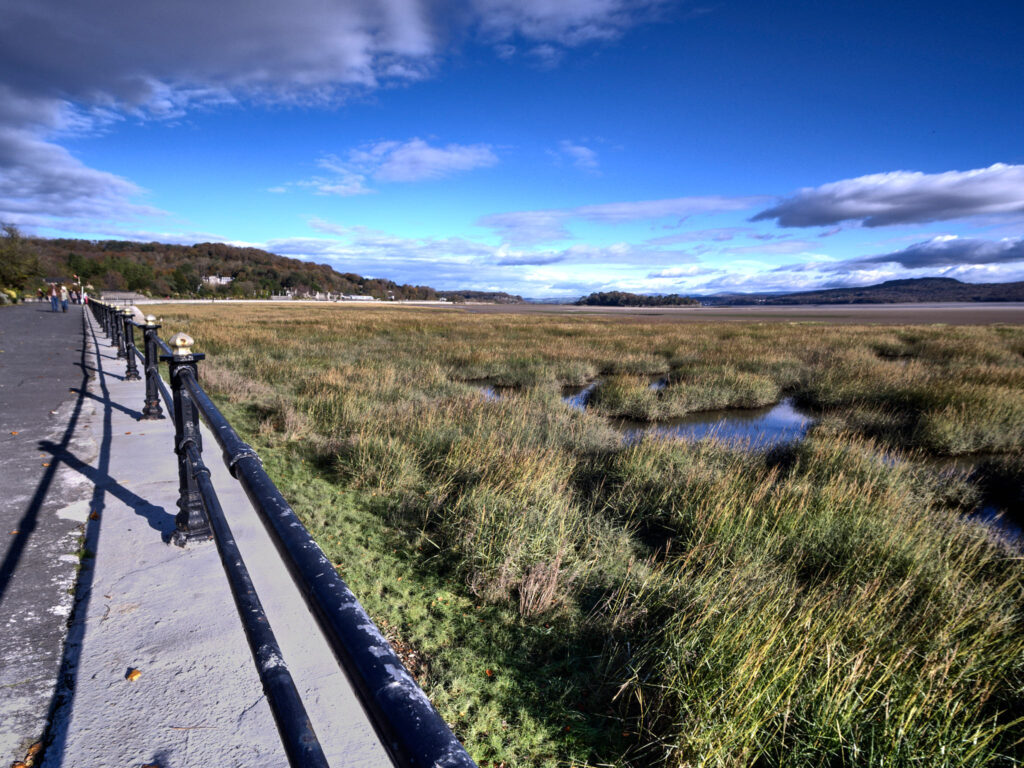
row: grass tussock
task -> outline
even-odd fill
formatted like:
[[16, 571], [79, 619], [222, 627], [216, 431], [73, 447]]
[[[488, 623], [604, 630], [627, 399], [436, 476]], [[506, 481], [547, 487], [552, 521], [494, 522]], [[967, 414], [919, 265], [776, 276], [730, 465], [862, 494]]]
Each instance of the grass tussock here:
[[[1012, 328], [889, 328], [763, 325], [656, 325], [573, 318], [334, 308], [164, 307], [164, 328], [188, 330], [209, 355], [200, 375], [265, 458], [270, 472], [366, 607], [413, 656], [418, 680], [479, 762], [490, 765], [857, 766], [1014, 766], [1024, 761], [1024, 585], [1020, 557], [968, 516], [982, 490], [1020, 494], [1024, 435], [1024, 331]], [[801, 444], [752, 455], [712, 441], [648, 440], [625, 446], [605, 416], [658, 420], [698, 410], [766, 405], [788, 396], [818, 411], [818, 424]], [[981, 452], [996, 453], [970, 479], [941, 472], [911, 458]], [[602, 377], [587, 411], [574, 411], [561, 403], [560, 389]], [[496, 402], [482, 395], [478, 381], [509, 388]]]

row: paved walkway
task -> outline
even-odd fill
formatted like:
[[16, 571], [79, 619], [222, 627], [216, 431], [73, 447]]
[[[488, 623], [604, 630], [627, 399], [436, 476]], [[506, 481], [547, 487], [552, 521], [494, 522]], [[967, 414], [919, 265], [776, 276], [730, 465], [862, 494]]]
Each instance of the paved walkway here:
[[[238, 766], [281, 766], [287, 763], [244, 636], [215, 547], [209, 542], [182, 550], [167, 543], [174, 524], [177, 477], [171, 420], [139, 421], [144, 383], [123, 381], [124, 365], [88, 314], [82, 346], [81, 317], [66, 316], [70, 347], [86, 350], [80, 365], [96, 377], [54, 419], [73, 415], [75, 441], [45, 437], [35, 458], [51, 465], [70, 491], [58, 502], [39, 505], [38, 518], [55, 517], [66, 532], [72, 524], [56, 516], [57, 510], [80, 526], [84, 552], [66, 643], [49, 660], [50, 698], [36, 699], [35, 721], [27, 718], [11, 743], [19, 750], [36, 737], [48, 712], [53, 718], [45, 739], [44, 766], [134, 766], [150, 764], [168, 768], [206, 764]], [[336, 766], [390, 766], [365, 715], [241, 489], [224, 468], [212, 436], [204, 432], [208, 463], [223, 507], [329, 761]], [[27, 667], [26, 658], [45, 655], [29, 642], [10, 664]], [[40, 596], [40, 614], [56, 606], [66, 614], [69, 600]], [[41, 579], [21, 565], [9, 589]], [[57, 537], [46, 557], [58, 559], [74, 543]], [[125, 679], [130, 668], [141, 671], [137, 681]], [[6, 689], [0, 689], [0, 707], [5, 707]], [[53, 690], [57, 667], [61, 684]]]
[[71, 306], [68, 313], [52, 313], [49, 304], [39, 303], [0, 308], [0, 507], [0, 764], [6, 765], [25, 755], [25, 749], [42, 736], [61, 662], [63, 640], [72, 603], [71, 589], [76, 575], [79, 524], [60, 516], [63, 507], [88, 495], [89, 489], [80, 476], [52, 456], [55, 445], [90, 460], [97, 450], [81, 430], [85, 375], [81, 307]]

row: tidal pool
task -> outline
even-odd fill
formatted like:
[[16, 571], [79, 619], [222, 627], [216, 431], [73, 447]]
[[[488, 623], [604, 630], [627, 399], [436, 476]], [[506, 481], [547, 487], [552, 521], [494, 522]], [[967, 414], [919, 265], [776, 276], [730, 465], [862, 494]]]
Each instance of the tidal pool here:
[[[728, 444], [757, 450], [801, 439], [814, 421], [809, 415], [799, 410], [787, 399], [773, 406], [754, 409], [733, 409], [697, 412], [673, 420], [654, 422], [644, 422], [625, 419], [610, 419], [609, 423], [622, 433], [626, 442], [634, 442], [648, 436], [675, 438], [692, 441], [708, 437], [714, 437]], [[563, 401], [572, 408], [581, 410], [586, 408], [594, 391], [601, 384], [599, 379], [582, 386], [562, 388]], [[652, 380], [651, 389], [661, 390], [667, 383], [664, 377], [659, 376]]]
[[709, 437], [714, 437], [728, 444], [758, 450], [802, 439], [813, 420], [809, 415], [799, 410], [787, 399], [773, 406], [755, 409], [733, 409], [717, 411], [697, 412], [673, 420], [649, 423], [615, 418], [610, 422], [622, 432], [627, 442], [634, 442], [648, 436], [674, 438], [694, 441]]

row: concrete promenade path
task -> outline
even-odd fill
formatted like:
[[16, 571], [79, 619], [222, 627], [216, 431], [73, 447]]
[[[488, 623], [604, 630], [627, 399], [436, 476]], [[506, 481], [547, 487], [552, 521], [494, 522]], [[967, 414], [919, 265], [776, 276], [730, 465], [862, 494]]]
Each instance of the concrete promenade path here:
[[96, 447], [82, 428], [85, 379], [81, 307], [72, 305], [67, 313], [53, 313], [48, 302], [0, 307], [0, 586], [0, 766], [25, 756], [25, 750], [42, 737], [62, 659], [63, 640], [72, 603], [71, 589], [76, 577], [79, 525], [62, 514], [64, 507], [89, 496], [88, 482], [54, 457], [54, 450], [71, 451], [87, 462], [96, 455]]
[[[6, 382], [19, 368], [5, 359], [12, 347], [3, 315], [26, 334], [55, 328], [48, 344], [62, 340], [64, 356], [50, 365], [68, 367], [71, 378], [45, 397], [37, 390], [40, 424], [10, 427], [6, 399], [1, 451], [14, 451], [7, 439], [21, 439], [32, 460], [8, 471], [5, 452], [3, 472], [25, 488], [17, 505], [3, 500], [4, 568], [11, 571], [1, 604], [3, 663], [0, 692], [0, 760], [21, 759], [28, 745], [43, 736], [42, 766], [68, 766], [281, 766], [288, 765], [214, 544], [201, 542], [183, 549], [168, 543], [174, 527], [178, 481], [171, 420], [141, 421], [145, 383], [124, 380], [125, 365], [89, 313], [44, 318], [20, 307], [0, 312], [0, 398], [6, 397]], [[226, 515], [313, 724], [332, 766], [391, 766], [365, 714], [240, 487], [224, 467], [216, 442], [204, 427], [205, 456]], [[20, 637], [20, 624], [40, 623], [40, 631]]]

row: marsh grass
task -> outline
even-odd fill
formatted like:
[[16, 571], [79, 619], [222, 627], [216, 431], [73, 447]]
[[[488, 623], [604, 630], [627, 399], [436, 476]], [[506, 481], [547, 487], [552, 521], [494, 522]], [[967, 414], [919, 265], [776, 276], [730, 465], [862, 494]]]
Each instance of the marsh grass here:
[[[232, 305], [224, 308], [164, 307], [164, 328], [188, 330], [208, 354], [201, 376], [267, 461], [268, 470], [369, 611], [422, 657], [419, 681], [477, 760], [486, 765], [858, 766], [862, 765], [1013, 766], [1024, 760], [1024, 584], [1020, 556], [964, 515], [978, 503], [978, 488], [913, 459], [918, 454], [996, 453], [985, 476], [1003, 488], [1020, 487], [1024, 413], [1024, 333], [1019, 329], [645, 324], [559, 317], [473, 316], [443, 312]], [[605, 418], [614, 414], [656, 420], [696, 410], [769, 404], [785, 395], [818, 409], [818, 424], [800, 444], [752, 454], [709, 440], [694, 444], [657, 438], [625, 446]], [[578, 412], [561, 403], [561, 386], [582, 383], [603, 377], [591, 407]], [[499, 401], [486, 400], [473, 381], [513, 387]], [[661, 391], [650, 388], [652, 376], [668, 379]]]

